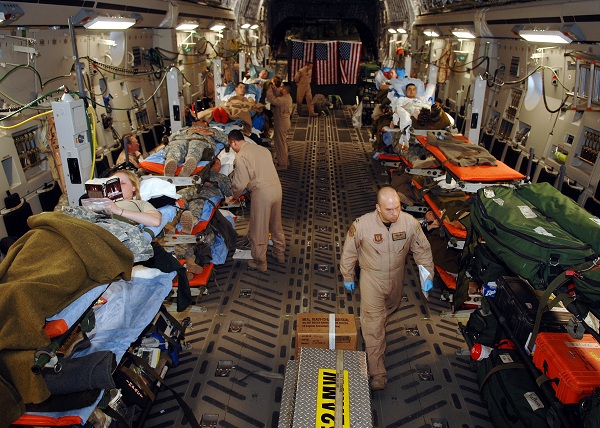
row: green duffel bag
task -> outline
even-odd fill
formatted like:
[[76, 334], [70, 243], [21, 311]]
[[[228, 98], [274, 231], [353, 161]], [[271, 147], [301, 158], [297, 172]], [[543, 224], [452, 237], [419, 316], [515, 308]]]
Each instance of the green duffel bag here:
[[485, 243], [481, 243], [475, 247], [471, 272], [472, 277], [481, 285], [484, 285], [490, 282], [495, 282], [499, 277], [507, 275], [508, 271], [507, 267], [495, 255]]
[[500, 260], [514, 273], [526, 278], [535, 289], [544, 289], [557, 276], [571, 266], [578, 265], [596, 258], [595, 254], [590, 245], [583, 242], [564, 230], [554, 221], [549, 219], [532, 204], [519, 196], [513, 188], [502, 186], [492, 186], [479, 189], [471, 215], [472, 227], [484, 238], [487, 245]]
[[542, 393], [522, 362], [517, 351], [505, 349], [494, 349], [487, 358], [480, 361], [478, 365], [478, 382], [482, 398], [486, 402], [490, 419], [495, 427], [528, 428], [548, 428], [547, 417], [548, 406], [542, 400]]
[[591, 245], [596, 254], [600, 254], [600, 220], [578, 205], [571, 199], [561, 193], [547, 182], [522, 186], [517, 189], [517, 194], [531, 203], [535, 206], [548, 217], [552, 218], [563, 229], [580, 240]]

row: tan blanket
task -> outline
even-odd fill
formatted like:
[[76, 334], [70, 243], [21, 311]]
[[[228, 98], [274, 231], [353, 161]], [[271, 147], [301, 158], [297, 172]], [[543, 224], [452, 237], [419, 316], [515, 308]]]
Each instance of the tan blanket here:
[[[248, 126], [248, 131], [252, 129], [252, 125], [251, 112], [254, 111], [261, 113], [264, 107], [263, 103], [257, 103], [250, 101], [245, 101], [233, 99], [228, 101], [222, 102], [217, 106], [226, 110], [231, 120], [239, 118], [243, 120], [245, 124], [245, 130]], [[214, 108], [212, 108], [200, 112], [197, 114], [197, 118], [209, 121], [213, 119], [212, 115]]]
[[27, 222], [32, 229], [11, 246], [6, 258], [0, 264], [0, 407], [0, 427], [7, 426], [24, 412], [23, 403], [40, 403], [50, 395], [41, 375], [34, 375], [31, 370], [36, 349], [48, 346], [50, 341], [43, 330], [45, 319], [61, 311], [70, 303], [95, 286], [108, 283], [118, 279], [130, 280], [134, 254], [111, 233], [92, 223], [57, 212], [34, 215]]

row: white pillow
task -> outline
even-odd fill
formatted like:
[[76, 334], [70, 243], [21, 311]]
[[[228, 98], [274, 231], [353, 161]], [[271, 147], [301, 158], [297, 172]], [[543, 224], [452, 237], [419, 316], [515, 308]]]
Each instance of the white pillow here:
[[141, 199], [147, 201], [155, 197], [166, 196], [175, 199], [179, 199], [181, 196], [177, 194], [175, 185], [165, 180], [158, 178], [150, 178], [148, 179], [142, 179], [140, 185], [140, 195]]

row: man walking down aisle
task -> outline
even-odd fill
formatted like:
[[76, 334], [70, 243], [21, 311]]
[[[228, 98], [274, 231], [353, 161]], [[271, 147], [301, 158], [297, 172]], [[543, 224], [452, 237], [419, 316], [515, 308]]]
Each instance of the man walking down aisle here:
[[291, 122], [290, 118], [293, 106], [293, 102], [290, 93], [291, 88], [289, 83], [283, 83], [280, 88], [276, 88], [275, 85], [270, 85], [267, 90], [267, 99], [271, 104], [273, 108], [274, 128], [274, 138], [275, 152], [277, 164], [277, 170], [287, 170], [289, 165], [287, 138], [287, 133], [291, 126]]
[[285, 250], [286, 242], [281, 220], [282, 190], [278, 175], [274, 165], [270, 151], [266, 148], [247, 141], [239, 130], [232, 130], [229, 134], [228, 139], [230, 146], [236, 153], [232, 182], [232, 191], [234, 198], [239, 198], [247, 189], [250, 193], [251, 201], [249, 228], [249, 237], [252, 260], [248, 260], [248, 267], [263, 272], [267, 271], [267, 255], [269, 232], [273, 242], [273, 255], [279, 264], [285, 262]]
[[319, 116], [314, 112], [314, 108], [312, 100], [312, 94], [310, 85], [312, 78], [312, 74], [313, 62], [307, 62], [305, 66], [299, 69], [294, 77], [294, 80], [297, 85], [297, 95], [296, 99], [297, 105], [297, 113], [300, 115], [303, 100], [306, 99], [306, 103], [309, 111], [309, 116], [314, 117]]
[[387, 375], [384, 360], [386, 346], [385, 335], [385, 328], [388, 317], [397, 310], [401, 303], [403, 288], [404, 271], [407, 254], [412, 251], [415, 262], [429, 272], [422, 285], [423, 292], [428, 292], [433, 286], [434, 265], [430, 245], [418, 221], [409, 214], [401, 212], [400, 198], [396, 190], [390, 187], [383, 187], [378, 191], [376, 210], [360, 217], [355, 220], [348, 231], [342, 252], [340, 267], [346, 289], [352, 293], [355, 288], [355, 267], [360, 265], [361, 311], [361, 328], [366, 350], [372, 390], [383, 390], [387, 385]]

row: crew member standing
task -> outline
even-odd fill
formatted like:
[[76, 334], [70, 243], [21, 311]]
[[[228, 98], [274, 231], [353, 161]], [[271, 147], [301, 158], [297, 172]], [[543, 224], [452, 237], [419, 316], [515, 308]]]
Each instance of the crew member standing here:
[[270, 85], [267, 90], [267, 101], [270, 102], [273, 108], [274, 130], [274, 141], [277, 164], [277, 170], [287, 170], [289, 165], [287, 138], [287, 133], [291, 126], [291, 122], [290, 118], [293, 106], [293, 102], [290, 94], [291, 88], [289, 83], [283, 83], [280, 88], [276, 88], [275, 85]]
[[270, 153], [268, 149], [247, 141], [239, 130], [232, 130], [229, 134], [228, 139], [230, 146], [236, 153], [232, 182], [232, 193], [235, 198], [239, 198], [247, 189], [251, 195], [251, 203], [249, 229], [248, 235], [251, 249], [252, 260], [247, 261], [249, 268], [265, 272], [267, 268], [267, 255], [268, 241], [270, 232], [273, 243], [273, 255], [279, 263], [285, 263], [285, 237], [281, 221], [282, 191], [281, 184]]
[[297, 85], [297, 96], [296, 98], [298, 115], [300, 115], [303, 100], [306, 99], [306, 103], [309, 111], [309, 116], [313, 117], [318, 116], [314, 111], [314, 108], [312, 100], [312, 94], [310, 85], [312, 78], [312, 74], [313, 62], [307, 62], [305, 66], [299, 69], [294, 77], [294, 80]]
[[383, 390], [387, 384], [387, 374], [384, 362], [385, 346], [385, 326], [388, 318], [400, 305], [402, 297], [405, 261], [409, 251], [412, 251], [415, 261], [429, 272], [422, 285], [423, 292], [428, 292], [433, 286], [432, 280], [434, 272], [434, 268], [430, 245], [417, 220], [410, 215], [402, 212], [398, 193], [391, 187], [383, 187], [377, 194], [376, 210], [362, 216], [355, 220], [348, 231], [341, 256], [340, 269], [346, 289], [351, 293], [355, 287], [355, 269], [358, 263], [360, 267], [361, 309], [361, 328], [366, 350], [372, 390]]

